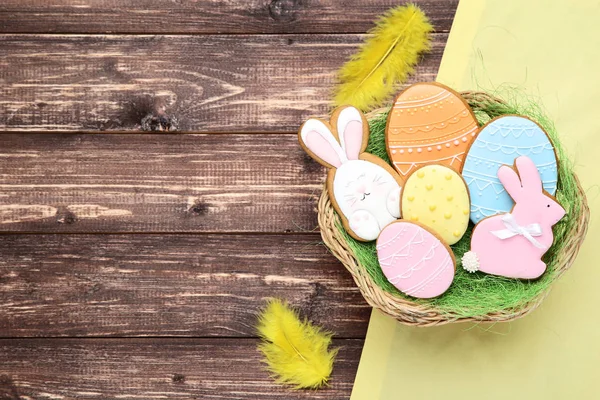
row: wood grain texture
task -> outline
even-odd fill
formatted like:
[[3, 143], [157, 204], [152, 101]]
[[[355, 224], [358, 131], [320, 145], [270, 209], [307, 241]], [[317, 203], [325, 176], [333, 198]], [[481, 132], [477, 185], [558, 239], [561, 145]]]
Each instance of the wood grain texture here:
[[[302, 152], [293, 134], [306, 117], [327, 114], [336, 70], [353, 54], [378, 15], [399, 2], [392, 0], [245, 0], [2, 0], [0, 12], [0, 399], [20, 400], [31, 399], [348, 399], [355, 378], [370, 311], [348, 273], [319, 242], [315, 206], [326, 171]], [[306, 317], [336, 333], [335, 346], [341, 346], [330, 386], [324, 390], [294, 392], [275, 385], [261, 365], [254, 328], [256, 313], [270, 296], [288, 299]], [[458, 0], [415, 0], [431, 18], [436, 30], [432, 52], [424, 57], [410, 82], [434, 80]], [[139, 131], [166, 127], [183, 132], [205, 132], [211, 135], [135, 134]], [[129, 134], [91, 135], [86, 133], [106, 131]]]
[[334, 340], [333, 346], [340, 348], [331, 378], [330, 386], [317, 391], [293, 391], [274, 384], [265, 371], [256, 347], [257, 339], [78, 339], [51, 340], [41, 339], [21, 339], [17, 340], [0, 340], [0, 399], [14, 400], [25, 399], [105, 399], [126, 398], [150, 400], [157, 399], [213, 399], [217, 400], [302, 399], [344, 400], [349, 398], [363, 344], [363, 340]]
[[[393, 0], [248, 0], [241, 1], [197, 0], [45, 0], [3, 0], [0, 9], [0, 32], [11, 33], [198, 33], [206, 34], [223, 33], [363, 33], [372, 26], [374, 18], [400, 2]], [[428, 15], [439, 32], [449, 31], [458, 0], [414, 0]]]
[[316, 199], [320, 194], [325, 175], [324, 168], [308, 157], [299, 146], [295, 135], [160, 135], [129, 134], [95, 135], [61, 134], [0, 134], [0, 159], [2, 163], [0, 178], [0, 231], [9, 232], [273, 232], [282, 233], [315, 231], [317, 227], [316, 214]]
[[297, 236], [257, 235], [2, 235], [0, 244], [0, 337], [161, 336], [190, 336], [255, 337], [256, 315], [270, 297], [286, 299], [306, 317], [334, 332], [338, 338], [364, 338], [371, 309], [361, 296], [350, 275], [322, 244], [318, 234]]
[[[125, 35], [100, 36], [80, 35], [1, 35], [0, 41], [0, 130], [11, 131], [121, 131], [140, 130], [142, 119], [152, 113], [174, 119], [180, 132], [296, 132], [300, 124], [309, 116], [327, 114], [336, 71], [357, 48], [365, 36], [357, 34], [334, 35], [240, 35], [178, 36], [156, 35], [129, 36]], [[410, 82], [434, 80], [447, 37], [446, 33], [434, 34], [433, 50], [423, 58]]]

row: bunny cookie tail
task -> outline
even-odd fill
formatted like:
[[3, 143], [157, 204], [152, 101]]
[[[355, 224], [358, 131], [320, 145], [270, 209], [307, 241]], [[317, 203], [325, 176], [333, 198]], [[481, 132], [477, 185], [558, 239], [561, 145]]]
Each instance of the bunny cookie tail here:
[[464, 254], [461, 260], [462, 260], [462, 267], [468, 272], [473, 273], [479, 270], [480, 262], [479, 264], [479, 259], [476, 253], [472, 251], [469, 251], [465, 253]]

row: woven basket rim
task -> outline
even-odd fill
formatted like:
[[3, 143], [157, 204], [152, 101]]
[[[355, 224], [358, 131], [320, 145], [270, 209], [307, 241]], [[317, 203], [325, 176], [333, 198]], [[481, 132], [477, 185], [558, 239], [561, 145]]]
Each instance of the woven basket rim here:
[[[408, 298], [397, 296], [384, 290], [375, 283], [365, 268], [361, 266], [356, 256], [337, 227], [342, 225], [340, 219], [332, 205], [325, 185], [318, 202], [318, 221], [323, 241], [333, 254], [351, 274], [362, 295], [369, 305], [394, 318], [403, 324], [415, 326], [434, 326], [460, 322], [505, 322], [514, 320], [524, 316], [536, 309], [548, 294], [554, 282], [571, 267], [575, 260], [586, 235], [590, 216], [590, 212], [585, 193], [577, 176], [573, 173], [577, 186], [578, 197], [581, 201], [581, 212], [578, 219], [567, 234], [567, 242], [563, 247], [561, 252], [557, 254], [556, 270], [548, 288], [537, 296], [518, 308], [505, 309], [475, 317], [465, 317], [452, 312], [439, 310], [429, 303], [417, 303]], [[504, 102], [484, 92], [461, 92], [462, 97], [478, 97], [487, 101]], [[386, 109], [379, 109], [369, 113], [369, 117], [379, 114]]]

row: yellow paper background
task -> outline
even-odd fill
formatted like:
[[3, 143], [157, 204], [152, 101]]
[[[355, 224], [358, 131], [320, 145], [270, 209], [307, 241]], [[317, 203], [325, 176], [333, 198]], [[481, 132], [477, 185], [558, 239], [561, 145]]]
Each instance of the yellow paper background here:
[[586, 241], [573, 268], [556, 283], [551, 293], [539, 309], [525, 318], [511, 323], [491, 325], [458, 324], [434, 328], [412, 328], [403, 326], [378, 312], [373, 313], [351, 400], [394, 399], [545, 399], [600, 399], [598, 385], [600, 375], [600, 258], [593, 252], [600, 247], [600, 221], [597, 215], [600, 208], [600, 0], [561, 1], [549, 0], [461, 0], [439, 72], [438, 80], [456, 89], [500, 90], [508, 85], [517, 87], [539, 100], [555, 123], [584, 187], [592, 210], [592, 216]]

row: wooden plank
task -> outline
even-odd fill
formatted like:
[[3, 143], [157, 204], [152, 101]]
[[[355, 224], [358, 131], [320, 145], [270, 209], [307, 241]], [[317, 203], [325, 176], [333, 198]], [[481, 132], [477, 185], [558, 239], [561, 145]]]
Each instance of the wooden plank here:
[[0, 134], [0, 156], [2, 160], [0, 178], [0, 231], [9, 232], [271, 232], [282, 233], [314, 231], [317, 227], [315, 201], [321, 192], [326, 170], [302, 152], [295, 135], [153, 135], [131, 134], [94, 135], [62, 134]]
[[[310, 116], [327, 114], [336, 71], [358, 47], [364, 36], [356, 34], [335, 35], [294, 35], [156, 36], [24, 35], [0, 35], [0, 130], [13, 131], [121, 131], [140, 130], [144, 118], [149, 115], [168, 120], [181, 132], [295, 132], [303, 121]], [[434, 80], [447, 37], [446, 33], [435, 34], [432, 52], [424, 57], [411, 81]]]
[[350, 275], [320, 242], [319, 234], [304, 235], [3, 235], [0, 244], [0, 337], [145, 336], [193, 336], [248, 337], [255, 336], [256, 314], [270, 297], [286, 299], [306, 317], [334, 332], [340, 338], [364, 338], [371, 309], [361, 296]]
[[[325, 0], [257, 0], [233, 1], [205, 0], [201, 1], [181, 0], [176, 1], [146, 0], [3, 0], [0, 6], [0, 32], [27, 33], [199, 33], [207, 34], [222, 33], [362, 33], [370, 28], [374, 19], [388, 9], [399, 4], [394, 0], [347, 0], [343, 1]], [[428, 14], [438, 31], [449, 31], [458, 0], [415, 0], [417, 4]]]
[[334, 340], [334, 346], [340, 347], [329, 386], [318, 391], [310, 390], [294, 391], [275, 384], [264, 369], [260, 355], [256, 349], [257, 339], [68, 339], [62, 340], [23, 339], [19, 340], [0, 340], [0, 399], [99, 399], [130, 398], [150, 400], [155, 399], [221, 399], [225, 400], [266, 399], [324, 399], [329, 400], [349, 398], [363, 344], [363, 340]]

